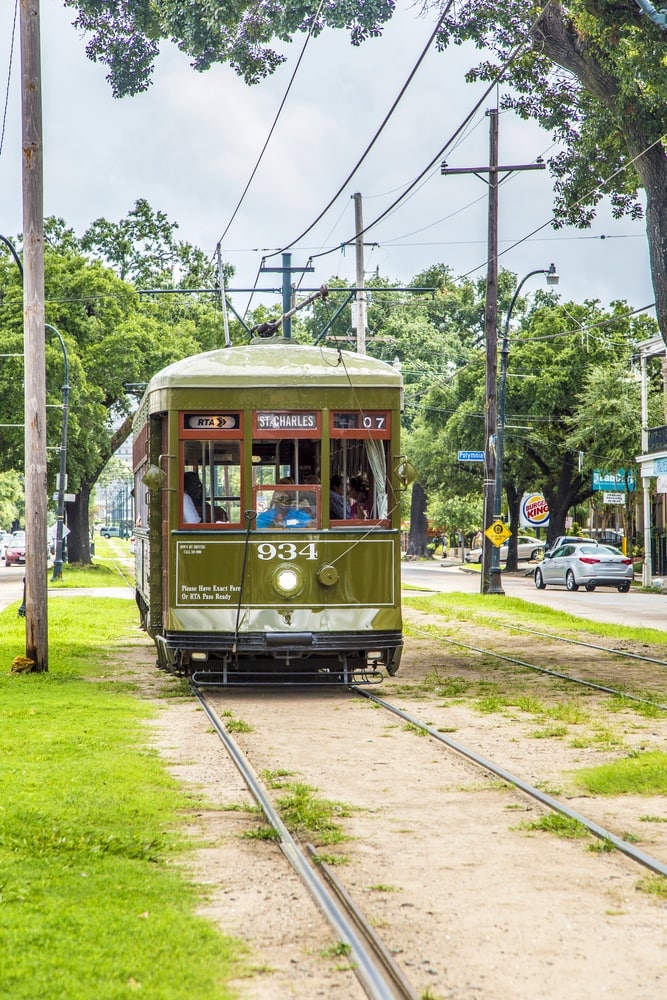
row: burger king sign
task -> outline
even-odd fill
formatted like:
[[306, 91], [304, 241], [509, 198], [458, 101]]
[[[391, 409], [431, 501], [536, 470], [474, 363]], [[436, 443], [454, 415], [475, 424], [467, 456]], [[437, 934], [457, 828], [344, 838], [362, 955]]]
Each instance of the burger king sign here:
[[527, 493], [522, 496], [520, 511], [520, 523], [522, 527], [547, 527], [549, 523], [549, 518], [550, 514], [548, 505], [544, 496], [540, 493]]

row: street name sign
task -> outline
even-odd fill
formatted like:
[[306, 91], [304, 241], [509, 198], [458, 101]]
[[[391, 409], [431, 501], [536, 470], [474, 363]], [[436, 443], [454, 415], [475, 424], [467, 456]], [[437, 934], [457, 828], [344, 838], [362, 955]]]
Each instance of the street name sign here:
[[458, 461], [463, 462], [483, 462], [485, 458], [484, 451], [458, 451]]

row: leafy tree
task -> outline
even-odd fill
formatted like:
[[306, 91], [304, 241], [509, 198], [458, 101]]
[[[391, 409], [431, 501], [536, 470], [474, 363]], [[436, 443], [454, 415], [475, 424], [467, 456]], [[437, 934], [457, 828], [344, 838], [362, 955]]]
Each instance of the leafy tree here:
[[19, 473], [12, 471], [0, 472], [0, 531], [18, 530], [19, 525], [23, 523], [25, 512], [23, 478]]
[[[219, 308], [207, 301], [189, 302], [141, 301], [136, 289], [99, 262], [83, 257], [78, 240], [61, 220], [48, 220], [44, 231], [48, 234], [45, 262], [46, 321], [57, 328], [65, 341], [69, 366], [70, 398], [67, 463], [68, 491], [76, 494], [76, 502], [67, 505], [68, 549], [71, 561], [90, 561], [88, 519], [92, 490], [106, 464], [130, 433], [135, 394], [155, 372], [174, 360], [221, 344], [221, 317]], [[22, 292], [19, 272], [8, 253], [0, 253], [0, 342], [2, 353], [22, 354]], [[48, 440], [51, 446], [48, 476], [50, 493], [58, 470], [63, 374], [63, 355], [55, 337], [46, 337]], [[22, 358], [9, 359], [0, 372], [0, 423], [23, 425]], [[23, 464], [23, 429], [19, 427], [0, 427], [0, 470], [19, 469]]]
[[[542, 489], [552, 510], [549, 538], [564, 532], [565, 519], [570, 509], [592, 497], [592, 468], [612, 465], [620, 455], [636, 454], [639, 449], [639, 404], [629, 396], [626, 410], [621, 402], [621, 389], [633, 390], [633, 381], [616, 384], [619, 370], [630, 375], [633, 344], [651, 336], [656, 324], [646, 317], [631, 317], [625, 303], [617, 303], [607, 312], [595, 302], [558, 304], [553, 293], [537, 292], [532, 308], [525, 313], [525, 300], [519, 299], [516, 305], [517, 330], [512, 331], [506, 394], [506, 423], [503, 482], [507, 495], [513, 539], [518, 532], [519, 503], [524, 490]], [[481, 468], [457, 463], [457, 450], [484, 449], [484, 352], [476, 350], [448, 384], [435, 385], [426, 396], [410, 437], [411, 456], [430, 497], [429, 512], [441, 511], [451, 497], [481, 497], [483, 488]], [[605, 388], [600, 385], [598, 405], [593, 394], [597, 370], [604, 371], [607, 410], [602, 407]], [[579, 468], [578, 451], [586, 450], [584, 467]], [[634, 429], [637, 449], [633, 452], [632, 438], [627, 427]]]
[[[555, 181], [555, 225], [590, 226], [597, 205], [606, 194], [615, 216], [642, 217], [638, 189], [643, 188], [646, 200], [646, 228], [658, 320], [663, 339], [667, 342], [667, 155], [664, 108], [667, 97], [667, 76], [665, 72], [665, 35], [632, 0], [562, 0], [558, 2], [514, 0], [502, 5], [486, 0], [472, 0], [462, 8], [456, 7], [444, 18], [439, 41], [442, 46], [472, 42], [487, 55], [468, 75], [469, 80], [496, 80], [499, 67], [510, 60], [502, 76], [513, 89], [500, 103], [506, 108], [514, 108], [523, 118], [533, 118], [552, 133], [562, 150], [548, 162]], [[528, 41], [510, 59], [523, 38]], [[428, 0], [426, 6], [441, 6]]]
[[74, 25], [91, 36], [86, 47], [88, 58], [105, 64], [114, 96], [119, 97], [138, 93], [148, 88], [160, 41], [171, 40], [192, 59], [193, 68], [203, 71], [215, 63], [228, 63], [249, 83], [255, 83], [275, 70], [287, 58], [272, 46], [273, 41], [288, 44], [296, 34], [310, 31], [317, 36], [326, 26], [349, 31], [352, 43], [358, 45], [367, 37], [377, 35], [394, 10], [394, 0], [324, 0], [292, 0], [282, 3], [271, 0], [261, 3], [251, 0], [223, 3], [218, 0], [198, 0], [194, 4], [178, 0], [111, 0], [105, 3], [95, 0], [65, 0], [65, 6], [77, 9]]
[[113, 223], [101, 217], [90, 225], [80, 240], [81, 251], [113, 268], [121, 280], [130, 282], [139, 288], [181, 288], [215, 287], [215, 270], [202, 251], [191, 244], [176, 240], [177, 223], [169, 221], [165, 213], [153, 210], [145, 199], [138, 199], [125, 218]]
[[[550, 130], [562, 149], [549, 163], [556, 182], [555, 223], [589, 226], [603, 194], [610, 198], [614, 215], [640, 217], [639, 188], [645, 191], [648, 245], [659, 327], [667, 344], [667, 155], [664, 132], [664, 109], [667, 96], [667, 76], [664, 70], [664, 34], [633, 0], [512, 0], [499, 6], [494, 0], [474, 0], [442, 10], [442, 0], [423, 0], [423, 9], [442, 12], [438, 45], [472, 43], [487, 54], [468, 74], [469, 80], [496, 80], [502, 65], [502, 77], [513, 89], [501, 102]], [[110, 67], [108, 77], [116, 97], [136, 93], [148, 87], [160, 40], [170, 39], [192, 58], [192, 66], [201, 71], [216, 63], [228, 63], [250, 84], [270, 74], [285, 58], [271, 43], [288, 43], [300, 32], [320, 33], [325, 26], [349, 31], [353, 45], [379, 33], [395, 11], [395, 0], [289, 0], [285, 3], [240, 0], [232, 5], [209, 0], [186, 4], [176, 0], [115, 0], [103, 4], [96, 0], [64, 0], [66, 6], [77, 9], [74, 25], [91, 36], [86, 48], [89, 57]]]

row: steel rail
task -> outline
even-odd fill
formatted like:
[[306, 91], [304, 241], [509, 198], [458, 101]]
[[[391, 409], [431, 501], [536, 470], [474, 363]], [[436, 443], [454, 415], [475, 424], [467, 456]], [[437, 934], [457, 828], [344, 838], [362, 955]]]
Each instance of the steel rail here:
[[299, 876], [334, 931], [349, 948], [352, 968], [367, 996], [373, 1000], [417, 1000], [413, 990], [398, 992], [395, 983], [387, 981], [388, 972], [379, 968], [344, 912], [326, 888], [322, 880], [307, 860], [271, 803], [243, 752], [232, 739], [215, 712], [203, 694], [191, 683], [191, 689], [196, 696], [255, 800], [262, 810], [268, 822], [278, 834], [280, 848], [292, 867]]
[[667, 864], [639, 850], [635, 847], [571, 808], [536, 788], [492, 761], [439, 732], [427, 724], [368, 691], [352, 686], [352, 691], [367, 698], [376, 704], [425, 732], [451, 749], [527, 794], [552, 810], [580, 823], [596, 836], [603, 840], [612, 844], [620, 851], [638, 863], [660, 875], [667, 876]]
[[556, 640], [565, 643], [577, 645], [628, 658], [636, 659], [658, 665], [667, 666], [667, 660], [652, 657], [624, 650], [588, 642], [530, 628], [513, 622], [509, 623], [498, 619], [489, 619], [496, 625]]
[[[634, 701], [641, 704], [645, 704], [667, 712], [667, 705], [594, 682], [571, 676], [562, 672], [541, 666], [486, 648], [480, 647], [444, 636], [437, 636], [438, 640], [444, 642], [487, 655], [492, 656], [503, 661], [515, 664], [540, 673], [617, 696], [626, 700]], [[416, 626], [412, 626], [416, 631], [433, 638], [432, 634]], [[617, 651], [613, 651], [614, 655], [625, 655]]]
[[412, 987], [384, 943], [375, 931], [330, 867], [320, 858], [316, 849], [312, 844], [306, 844], [306, 850], [335, 894], [351, 917], [360, 932], [378, 957], [383, 967], [396, 987], [400, 997], [413, 998], [414, 994]]

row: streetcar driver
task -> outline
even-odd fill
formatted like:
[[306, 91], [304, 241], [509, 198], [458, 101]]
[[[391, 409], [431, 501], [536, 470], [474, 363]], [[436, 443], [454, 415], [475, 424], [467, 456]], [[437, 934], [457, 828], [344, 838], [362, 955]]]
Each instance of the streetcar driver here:
[[[183, 512], [183, 522], [188, 523], [201, 523], [203, 509], [203, 487], [197, 472], [189, 471], [184, 473]], [[223, 508], [217, 507], [211, 508], [210, 504], [206, 503], [206, 511], [210, 520], [212, 511], [216, 523], [223, 523], [229, 520]]]

